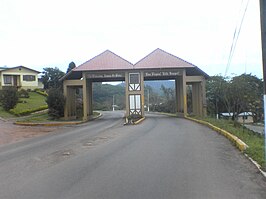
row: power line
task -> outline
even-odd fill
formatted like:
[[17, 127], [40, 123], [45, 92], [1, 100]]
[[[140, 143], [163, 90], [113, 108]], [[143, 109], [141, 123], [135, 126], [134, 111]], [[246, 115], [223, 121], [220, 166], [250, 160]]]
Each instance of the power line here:
[[[248, 0], [246, 4], [245, 9], [242, 15], [241, 21], [240, 22], [240, 26], [239, 24], [238, 26], [239, 22], [238, 20], [237, 25], [236, 25], [233, 37], [233, 40], [231, 46], [229, 55], [226, 68], [225, 73], [224, 77], [225, 76], [226, 76], [230, 66], [235, 50], [239, 36], [240, 35], [243, 23], [246, 13], [249, 3], [249, 0]], [[240, 8], [240, 12], [241, 14], [242, 7], [244, 0], [242, 0]]]

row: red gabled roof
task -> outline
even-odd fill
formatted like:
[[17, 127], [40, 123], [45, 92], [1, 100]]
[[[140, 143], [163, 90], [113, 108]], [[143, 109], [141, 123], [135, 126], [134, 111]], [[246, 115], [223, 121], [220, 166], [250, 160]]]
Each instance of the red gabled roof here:
[[73, 69], [73, 71], [84, 71], [111, 70], [120, 70], [131, 69], [133, 68], [133, 64], [117, 55], [109, 50], [107, 50], [102, 53], [96, 56], [88, 61]]
[[164, 51], [158, 48], [136, 63], [134, 66], [135, 69], [140, 69], [159, 68], [185, 68], [196, 67], [196, 66], [182, 59]]

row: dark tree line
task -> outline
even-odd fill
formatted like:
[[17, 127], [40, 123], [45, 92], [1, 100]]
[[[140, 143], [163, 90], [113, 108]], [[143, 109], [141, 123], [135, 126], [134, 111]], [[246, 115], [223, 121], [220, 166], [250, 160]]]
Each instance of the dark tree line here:
[[[44, 86], [44, 89], [47, 91], [48, 95], [46, 101], [48, 105], [49, 110], [48, 114], [54, 119], [58, 118], [63, 117], [64, 113], [65, 98], [64, 98], [62, 86], [63, 86], [62, 81], [59, 80], [65, 75], [65, 72], [61, 71], [59, 68], [55, 67], [54, 68], [50, 67], [47, 67], [43, 69], [43, 70], [41, 79]], [[74, 62], [71, 62], [68, 67], [67, 72], [67, 73], [71, 71], [72, 69], [76, 67]]]
[[226, 78], [222, 76], [213, 76], [207, 81], [206, 88], [207, 93], [208, 115], [215, 115], [219, 114], [223, 112], [232, 113], [233, 115], [232, 119], [234, 119], [239, 113], [244, 112], [252, 112], [257, 120], [261, 120], [263, 112], [263, 81], [255, 76], [248, 74], [244, 74], [231, 78]]

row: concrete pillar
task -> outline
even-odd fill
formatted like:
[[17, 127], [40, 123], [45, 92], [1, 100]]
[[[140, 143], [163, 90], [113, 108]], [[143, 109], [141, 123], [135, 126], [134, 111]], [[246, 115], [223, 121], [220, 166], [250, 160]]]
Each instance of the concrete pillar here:
[[198, 107], [199, 105], [198, 109], [199, 115], [202, 116], [203, 116], [203, 97], [202, 86], [202, 82], [201, 82], [199, 83], [198, 84], [198, 92], [199, 102]]
[[66, 100], [64, 108], [64, 119], [67, 120], [68, 120], [68, 102], [69, 104], [68, 100], [69, 98], [68, 97], [67, 86], [65, 80], [63, 83], [63, 93]]
[[182, 75], [183, 76], [178, 76], [175, 81], [176, 91], [176, 99], [177, 115], [182, 117], [186, 115], [187, 115], [187, 98], [186, 81], [186, 73], [184, 69]]
[[129, 73], [127, 72], [125, 72], [125, 98], [126, 112], [126, 116], [127, 118], [130, 114], [129, 107]]
[[[204, 114], [204, 108], [203, 103], [204, 105], [203, 101], [204, 97], [203, 96], [205, 91], [203, 91], [203, 82], [196, 82], [198, 83], [193, 83], [192, 86], [192, 94], [193, 110], [193, 114], [199, 116], [203, 116]], [[205, 103], [206, 101], [206, 96], [205, 98]]]
[[64, 94], [66, 101], [66, 103], [64, 109], [64, 119], [67, 120], [72, 119], [76, 119], [76, 88], [72, 86], [68, 86], [64, 84], [63, 91], [64, 89]]
[[182, 78], [181, 77], [177, 77], [175, 80], [176, 97], [176, 108], [177, 113], [179, 113], [183, 112], [182, 104], [183, 100], [182, 95], [182, 81], [181, 83]]
[[187, 114], [187, 96], [186, 81], [186, 70], [183, 70], [182, 80], [182, 84], [183, 90], [182, 88], [183, 92], [182, 92], [183, 94], [183, 113], [185, 117]]
[[64, 94], [66, 101], [66, 103], [64, 109], [64, 118], [65, 120], [76, 119], [77, 115], [76, 94], [76, 88], [73, 86], [66, 86], [68, 85], [64, 82], [63, 86]]
[[76, 119], [76, 88], [74, 87], [68, 87], [69, 93], [69, 98], [70, 96], [69, 103], [70, 101], [69, 106], [70, 111], [69, 115], [71, 119]]
[[88, 109], [89, 111], [89, 102], [88, 104], [89, 95], [87, 83], [86, 73], [83, 72], [82, 77], [84, 78], [82, 79], [83, 85], [82, 84], [83, 92], [83, 121], [87, 121], [88, 119], [89, 113]]
[[88, 111], [89, 115], [93, 115], [93, 104], [92, 106], [93, 100], [93, 95], [92, 82], [89, 80], [87, 80], [88, 97]]
[[192, 86], [192, 100], [193, 114], [198, 116], [200, 115], [200, 111], [199, 108], [200, 104], [199, 99], [200, 101], [199, 94], [199, 88], [198, 83], [193, 83]]
[[201, 83], [202, 91], [202, 101], [203, 105], [202, 109], [203, 117], [206, 117], [207, 115], [207, 106], [206, 91], [206, 82], [205, 77]]
[[144, 117], [145, 115], [145, 111], [144, 107], [145, 103], [144, 92], [145, 88], [144, 87], [144, 72], [141, 72], [140, 79], [141, 88], [140, 92], [141, 96], [141, 116]]

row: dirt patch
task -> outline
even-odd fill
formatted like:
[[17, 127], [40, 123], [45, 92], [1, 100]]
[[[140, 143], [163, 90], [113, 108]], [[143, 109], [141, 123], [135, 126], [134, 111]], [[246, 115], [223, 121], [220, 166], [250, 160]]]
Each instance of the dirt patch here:
[[14, 125], [12, 121], [5, 121], [0, 119], [0, 145], [17, 142], [27, 138], [29, 138], [42, 135], [56, 130], [59, 127], [54, 127], [34, 126], [22, 126]]

